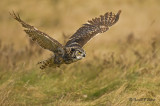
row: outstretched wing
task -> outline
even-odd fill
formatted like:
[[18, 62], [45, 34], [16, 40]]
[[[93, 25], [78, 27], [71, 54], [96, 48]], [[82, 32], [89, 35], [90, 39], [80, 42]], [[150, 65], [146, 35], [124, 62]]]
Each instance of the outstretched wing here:
[[33, 26], [30, 25], [21, 20], [20, 16], [15, 14], [14, 12], [12, 13], [10, 13], [13, 18], [22, 24], [22, 25], [25, 29], [24, 30], [33, 41], [34, 41], [43, 48], [46, 49], [47, 49], [53, 52], [57, 52], [57, 48], [62, 48], [62, 46], [59, 42], [52, 38], [48, 35], [46, 33], [42, 32]]
[[82, 47], [93, 37], [97, 34], [101, 33], [106, 32], [109, 28], [110, 27], [114, 24], [119, 20], [119, 16], [121, 12], [121, 11], [120, 9], [116, 15], [114, 13], [110, 12], [105, 13], [105, 14], [100, 16], [100, 17], [92, 19], [93, 20], [90, 20], [80, 28], [71, 36], [69, 40], [66, 44], [67, 45], [64, 45], [68, 47], [77, 45], [81, 47]]

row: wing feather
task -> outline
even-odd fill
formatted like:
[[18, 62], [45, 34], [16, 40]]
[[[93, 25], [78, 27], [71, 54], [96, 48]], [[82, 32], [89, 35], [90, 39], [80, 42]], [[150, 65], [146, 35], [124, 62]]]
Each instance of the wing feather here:
[[75, 46], [75, 44], [78, 46], [82, 47], [93, 37], [97, 34], [106, 32], [109, 28], [110, 27], [116, 23], [118, 21], [120, 13], [121, 13], [121, 11], [120, 9], [116, 15], [114, 13], [110, 12], [105, 13], [104, 15], [100, 15], [100, 17], [92, 19], [93, 20], [90, 20], [76, 31], [70, 38], [66, 44], [65, 46], [69, 47], [71, 46]]
[[21, 20], [20, 16], [15, 14], [14, 12], [12, 13], [10, 13], [12, 17], [16, 20], [21, 23], [21, 25], [25, 28], [24, 30], [30, 38], [43, 48], [46, 49], [47, 49], [53, 52], [57, 52], [58, 47], [59, 48], [62, 48], [63, 46], [56, 40], [52, 38], [48, 35], [46, 33], [42, 32], [33, 26], [30, 25]]

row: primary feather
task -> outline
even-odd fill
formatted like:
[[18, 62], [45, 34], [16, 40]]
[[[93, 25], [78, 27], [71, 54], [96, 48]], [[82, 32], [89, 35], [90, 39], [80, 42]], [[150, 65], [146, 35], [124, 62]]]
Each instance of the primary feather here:
[[30, 38], [43, 48], [46, 49], [47, 49], [53, 52], [57, 52], [57, 49], [61, 47], [62, 49], [62, 45], [56, 40], [52, 38], [48, 35], [46, 33], [42, 32], [33, 26], [30, 25], [21, 20], [20, 16], [15, 14], [13, 11], [13, 14], [10, 15], [19, 22], [20, 22], [23, 27], [25, 28], [24, 30]]
[[100, 17], [92, 19], [93, 20], [90, 20], [80, 28], [72, 35], [74, 36], [71, 36], [69, 40], [66, 44], [66, 46], [70, 47], [71, 46], [77, 45], [81, 47], [82, 47], [93, 37], [97, 34], [99, 33], [103, 33], [107, 31], [109, 28], [110, 27], [116, 23], [118, 21], [120, 13], [121, 13], [121, 11], [120, 9], [116, 15], [114, 13], [110, 12], [105, 13], [105, 14], [100, 16]]

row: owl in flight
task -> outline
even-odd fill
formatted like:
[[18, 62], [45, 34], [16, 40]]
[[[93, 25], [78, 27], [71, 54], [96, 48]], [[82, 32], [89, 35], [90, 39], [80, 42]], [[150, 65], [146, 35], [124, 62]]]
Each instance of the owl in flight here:
[[63, 45], [56, 40], [50, 37], [50, 36], [34, 27], [34, 26], [28, 24], [21, 20], [20, 16], [17, 13], [17, 16], [14, 12], [10, 14], [12, 15], [11, 16], [21, 24], [24, 29], [24, 30], [31, 39], [43, 48], [49, 50], [55, 54], [51, 57], [43, 61], [37, 63], [40, 64], [41, 64], [40, 69], [43, 69], [47, 67], [58, 67], [62, 64], [69, 64], [77, 61], [83, 59], [86, 55], [85, 51], [82, 48], [91, 38], [100, 33], [104, 33], [105, 32], [114, 24], [119, 20], [119, 16], [121, 12], [121, 10], [119, 10], [117, 14], [111, 13], [113, 12], [108, 12], [103, 15], [101, 15], [97, 18], [93, 18], [93, 19], [84, 24], [69, 38], [68, 42], [64, 45]]

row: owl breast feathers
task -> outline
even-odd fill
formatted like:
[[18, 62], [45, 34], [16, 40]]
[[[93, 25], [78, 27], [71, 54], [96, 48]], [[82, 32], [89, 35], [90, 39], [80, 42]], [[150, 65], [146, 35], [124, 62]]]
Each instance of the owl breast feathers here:
[[12, 17], [20, 23], [29, 37], [40, 46], [45, 49], [52, 51], [54, 54], [53, 56], [43, 61], [37, 63], [42, 65], [39, 67], [42, 69], [43, 69], [47, 67], [58, 67], [62, 64], [69, 64], [77, 61], [80, 60], [85, 57], [86, 53], [85, 52], [82, 48], [91, 38], [100, 33], [104, 33], [105, 32], [113, 25], [119, 20], [119, 15], [120, 17], [121, 10], [119, 10], [117, 14], [111, 13], [113, 12], [108, 12], [103, 15], [101, 15], [97, 18], [93, 18], [93, 19], [88, 21], [87, 23], [82, 25], [69, 39], [68, 41], [64, 46], [56, 40], [52, 38], [48, 35], [46, 33], [42, 32], [33, 26], [30, 25], [21, 20], [20, 16], [15, 14], [14, 12], [12, 13], [10, 13]]

